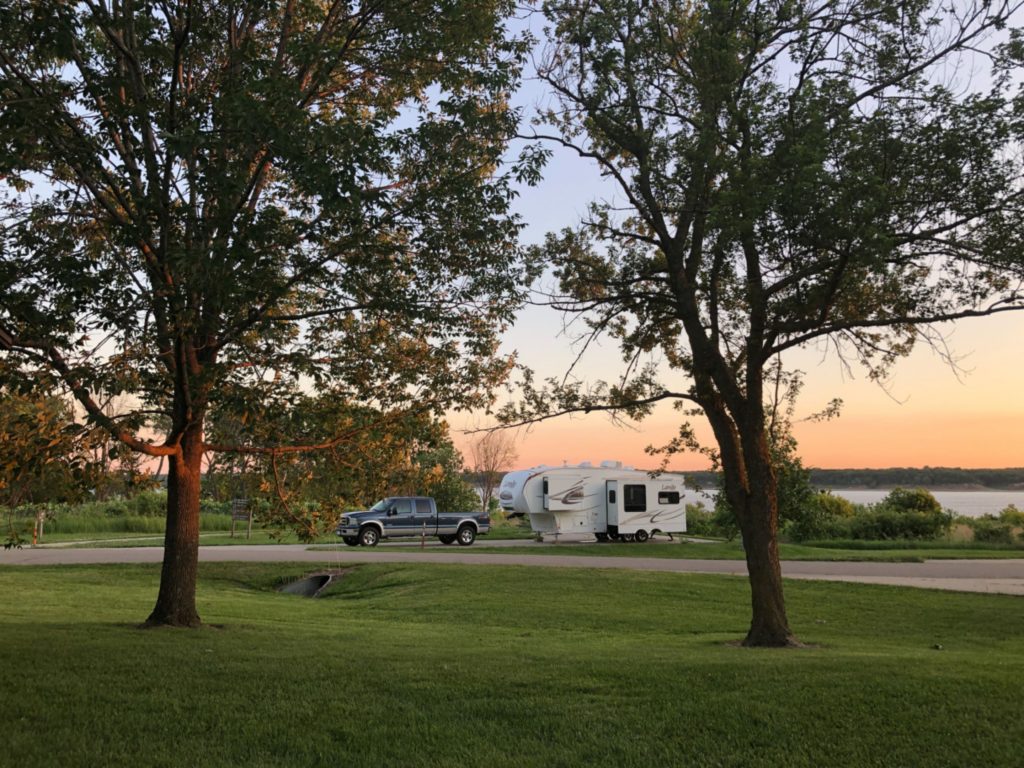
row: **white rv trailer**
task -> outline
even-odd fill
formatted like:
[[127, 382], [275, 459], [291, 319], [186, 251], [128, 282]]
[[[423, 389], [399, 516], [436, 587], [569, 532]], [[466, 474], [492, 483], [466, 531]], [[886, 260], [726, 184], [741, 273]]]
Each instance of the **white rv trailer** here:
[[499, 491], [499, 500], [503, 509], [514, 514], [528, 515], [534, 532], [544, 534], [594, 534], [599, 540], [618, 539], [645, 541], [654, 533], [684, 533], [686, 529], [684, 477], [678, 474], [662, 474], [653, 478], [647, 472], [624, 466], [618, 461], [603, 461], [598, 467], [586, 462], [579, 465], [558, 467], [543, 466], [508, 473], [503, 479]]

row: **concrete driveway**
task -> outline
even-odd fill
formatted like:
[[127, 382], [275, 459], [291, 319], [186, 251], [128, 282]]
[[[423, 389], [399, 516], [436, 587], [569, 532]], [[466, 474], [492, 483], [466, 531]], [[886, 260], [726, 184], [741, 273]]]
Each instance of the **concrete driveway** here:
[[[521, 553], [483, 553], [437, 546], [424, 551], [406, 546], [388, 546], [371, 549], [310, 549], [303, 545], [200, 546], [200, 560], [204, 562], [306, 562], [326, 567], [338, 567], [345, 564], [369, 562], [387, 563], [408, 562], [614, 569], [685, 573], [709, 573], [746, 576], [745, 563], [741, 561], [525, 554]], [[783, 561], [783, 573], [786, 578], [873, 583], [961, 591], [1024, 595], [1024, 559], [1006, 560], [936, 560], [918, 563]], [[137, 547], [133, 548], [37, 548], [0, 552], [0, 565], [35, 565], [125, 563], [159, 563], [162, 558], [162, 547]]]

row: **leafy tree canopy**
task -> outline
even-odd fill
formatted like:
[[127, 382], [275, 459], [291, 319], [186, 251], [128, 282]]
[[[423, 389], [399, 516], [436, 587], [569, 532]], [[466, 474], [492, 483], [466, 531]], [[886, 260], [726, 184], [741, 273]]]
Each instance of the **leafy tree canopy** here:
[[[880, 377], [917, 343], [937, 341], [931, 323], [1024, 308], [1024, 168], [1019, 150], [1024, 114], [1014, 77], [1023, 50], [1017, 33], [1001, 34], [1022, 5], [1018, 2], [771, 0], [767, 2], [609, 0], [602, 2], [552, 0], [543, 4], [551, 42], [537, 70], [552, 92], [551, 106], [538, 122], [537, 137], [591, 159], [614, 186], [614, 197], [594, 202], [580, 227], [551, 234], [540, 250], [556, 268], [561, 297], [554, 305], [586, 317], [590, 340], [606, 334], [620, 343], [626, 372], [614, 386], [527, 382], [526, 403], [506, 420], [526, 421], [568, 411], [600, 409], [644, 417], [657, 401], [672, 400], [708, 418], [715, 435], [730, 506], [736, 511], [747, 547], [754, 611], [748, 644], [784, 645], [793, 642], [785, 614], [777, 547], [778, 503], [766, 417], [765, 369], [781, 353], [816, 342]], [[988, 66], [990, 79], [970, 85], [962, 81], [970, 60]], [[692, 432], [685, 426], [676, 447], [692, 446]]]
[[[169, 458], [168, 529], [161, 597], [151, 621], [193, 624], [200, 461], [207, 450], [279, 452], [339, 444], [345, 436], [299, 446], [255, 445], [246, 433], [230, 444], [207, 442], [203, 431], [209, 415], [220, 412], [241, 421], [270, 406], [286, 411], [308, 385], [343, 402], [371, 406], [386, 415], [413, 402], [427, 411], [481, 405], [508, 362], [496, 359], [497, 335], [519, 300], [522, 265], [515, 240], [519, 224], [509, 212], [512, 179], [534, 179], [534, 161], [503, 170], [502, 157], [518, 123], [507, 97], [516, 83], [525, 45], [507, 36], [501, 19], [513, 8], [507, 0], [368, 2], [66, 2], [2, 0], [0, 11], [0, 210], [3, 222], [0, 264], [0, 348], [17, 360], [26, 375], [53, 374], [75, 395], [91, 419], [137, 451]], [[100, 408], [97, 393], [136, 395], [138, 407], [113, 419]], [[140, 430], [156, 416], [166, 428], [156, 440]]]

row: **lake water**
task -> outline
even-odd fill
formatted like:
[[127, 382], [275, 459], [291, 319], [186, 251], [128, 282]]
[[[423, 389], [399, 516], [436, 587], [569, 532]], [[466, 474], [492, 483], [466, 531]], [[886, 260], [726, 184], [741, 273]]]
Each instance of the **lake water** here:
[[[972, 517], [979, 517], [986, 514], [998, 515], [1001, 510], [1011, 504], [1015, 505], [1018, 509], [1024, 510], [1024, 491], [939, 491], [930, 491], [943, 507], [961, 515]], [[859, 490], [830, 489], [832, 493], [859, 504], [870, 504], [879, 502], [888, 494], [889, 490]], [[714, 494], [700, 493], [705, 506], [710, 508], [714, 506]], [[690, 491], [688, 496], [694, 492]]]
[[[1024, 511], [1024, 491], [951, 491], [937, 490], [931, 492], [943, 507], [959, 514], [971, 517], [979, 517], [985, 514], [996, 514], [1011, 504]], [[836, 495], [841, 496], [855, 503], [866, 504], [879, 502], [888, 494], [889, 490], [846, 490], [838, 489], [831, 492]]]

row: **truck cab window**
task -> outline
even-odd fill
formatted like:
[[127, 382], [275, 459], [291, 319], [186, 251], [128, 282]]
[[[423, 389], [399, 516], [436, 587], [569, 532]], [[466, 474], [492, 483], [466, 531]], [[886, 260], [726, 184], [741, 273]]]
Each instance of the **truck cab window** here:
[[431, 508], [429, 500], [425, 499], [415, 499], [415, 513], [422, 516], [431, 514]]

